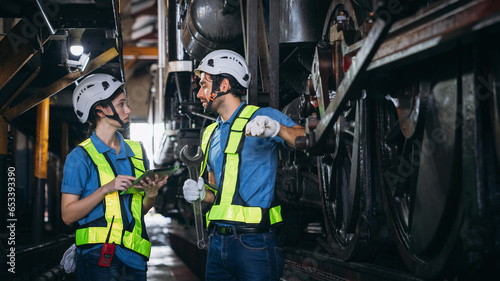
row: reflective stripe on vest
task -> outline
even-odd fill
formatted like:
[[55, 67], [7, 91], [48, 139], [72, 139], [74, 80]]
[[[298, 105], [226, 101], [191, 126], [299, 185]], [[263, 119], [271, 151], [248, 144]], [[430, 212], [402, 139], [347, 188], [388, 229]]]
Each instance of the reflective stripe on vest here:
[[[207, 149], [211, 139], [213, 132], [216, 127], [217, 123], [212, 123], [206, 127], [202, 137], [201, 146], [204, 159], [201, 164], [200, 171], [200, 177], [204, 174], [208, 161], [208, 156]], [[216, 196], [217, 194], [217, 189], [213, 188], [209, 185], [205, 183], [205, 188], [207, 188], [212, 191]]]
[[[244, 132], [246, 124], [259, 107], [248, 105], [243, 107], [233, 122], [231, 126], [229, 137], [224, 152], [224, 173], [221, 178], [222, 184], [222, 192], [218, 196], [207, 216], [207, 226], [212, 221], [228, 221], [247, 224], [245, 225], [257, 225], [262, 222], [263, 211], [269, 214], [269, 221], [271, 225], [282, 221], [280, 205], [269, 209], [264, 209], [260, 207], [252, 207], [233, 204], [234, 198], [240, 194], [236, 192], [239, 188], [239, 173], [241, 152], [245, 138]], [[205, 156], [200, 168], [200, 176], [204, 174], [208, 159], [208, 152], [212, 135], [216, 127], [216, 123], [211, 123], [205, 130], [202, 139], [202, 150]]]
[[[107, 223], [107, 227], [89, 227], [77, 229], [75, 238], [77, 246], [89, 244], [101, 244], [105, 242], [109, 232], [110, 234], [108, 243], [112, 243], [122, 245], [127, 248], [148, 258], [150, 257], [151, 244], [149, 241], [141, 237], [143, 229], [142, 220], [142, 201], [143, 195], [135, 192], [132, 197], [131, 212], [135, 222], [132, 232], [123, 229], [123, 220], [121, 210], [122, 208], [118, 191], [106, 194], [103, 204], [105, 208], [105, 212], [104, 216]], [[100, 186], [107, 184], [115, 178], [115, 174], [111, 165], [103, 154], [99, 153], [89, 138], [80, 144], [87, 152], [96, 166], [99, 176], [99, 182]], [[129, 159], [134, 170], [133, 173], [137, 178], [144, 173], [145, 168], [142, 148], [140, 143], [135, 141], [125, 140], [136, 156]], [[110, 233], [109, 227], [113, 219], [112, 229]]]

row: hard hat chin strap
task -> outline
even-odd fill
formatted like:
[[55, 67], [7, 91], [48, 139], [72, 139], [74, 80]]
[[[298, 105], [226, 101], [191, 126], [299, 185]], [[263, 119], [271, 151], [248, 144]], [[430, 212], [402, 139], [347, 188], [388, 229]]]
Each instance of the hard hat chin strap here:
[[205, 113], [209, 113], [212, 112], [212, 108], [211, 107], [214, 100], [219, 97], [223, 96], [227, 94], [232, 93], [232, 92], [233, 91], [229, 90], [225, 92], [217, 92], [219, 93], [212, 92], [209, 98], [209, 101], [206, 108], [204, 110]]
[[[219, 97], [223, 96], [230, 93], [233, 93], [232, 89], [227, 90], [229, 91], [215, 93], [215, 91], [213, 91], [210, 95], [209, 100], [207, 106], [204, 110], [205, 113], [208, 113], [213, 112], [211, 107], [214, 100]], [[226, 77], [219, 75], [215, 75], [213, 76], [212, 77], [212, 89], [219, 89], [222, 82]]]
[[127, 129], [129, 127], [130, 123], [130, 122], [125, 123], [121, 120], [112, 103], [110, 102], [109, 101], [109, 105], [113, 112], [113, 115], [108, 115], [103, 113], [106, 117], [114, 120], [118, 121], [123, 129]]

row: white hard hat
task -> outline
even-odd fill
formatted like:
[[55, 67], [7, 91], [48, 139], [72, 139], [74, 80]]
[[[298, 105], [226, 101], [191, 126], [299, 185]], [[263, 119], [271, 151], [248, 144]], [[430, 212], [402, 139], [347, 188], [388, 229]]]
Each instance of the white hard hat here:
[[118, 89], [125, 84], [109, 74], [92, 74], [87, 77], [78, 84], [73, 93], [73, 97], [72, 98], [74, 111], [81, 123], [85, 123], [87, 121], [91, 107], [97, 102], [109, 98]]
[[248, 88], [251, 77], [249, 70], [244, 58], [236, 52], [229, 50], [217, 50], [210, 53], [203, 58], [198, 67], [194, 71], [197, 76], [201, 76], [201, 72], [205, 72], [212, 75], [224, 74], [228, 74], [234, 77], [239, 83], [239, 84], [245, 88]]

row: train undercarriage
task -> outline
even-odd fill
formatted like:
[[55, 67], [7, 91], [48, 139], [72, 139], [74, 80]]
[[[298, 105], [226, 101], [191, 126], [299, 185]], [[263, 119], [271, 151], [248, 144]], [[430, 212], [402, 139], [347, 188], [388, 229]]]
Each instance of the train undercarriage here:
[[[276, 193], [282, 204], [284, 223], [280, 228], [280, 237], [286, 252], [288, 267], [320, 272], [318, 280], [327, 280], [336, 262], [347, 267], [361, 263], [368, 268], [380, 267], [395, 280], [482, 280], [494, 274], [499, 258], [499, 184], [500, 134], [498, 88], [500, 60], [498, 46], [488, 40], [497, 36], [500, 5], [493, 1], [382, 1], [352, 1], [281, 1], [280, 32], [273, 29], [273, 1], [263, 1], [265, 21], [268, 25], [269, 50], [258, 47], [260, 79], [256, 96], [246, 96], [250, 104], [277, 106], [308, 131], [306, 136], [296, 139], [297, 150], [281, 150]], [[173, 88], [170, 94], [171, 109], [165, 117], [177, 130], [169, 140], [171, 161], [175, 161], [174, 142], [177, 152], [185, 144], [196, 145], [199, 135], [195, 129], [212, 120], [204, 116], [192, 93], [197, 90]], [[187, 18], [177, 17], [183, 23], [182, 43], [195, 61], [209, 50], [202, 35], [205, 30], [191, 30], [208, 18], [194, 19], [192, 11], [207, 0], [185, 5]], [[180, 185], [178, 181], [165, 191], [165, 201], [159, 208], [166, 215], [172, 215], [172, 205], [189, 213], [189, 208], [180, 199], [170, 200]], [[273, 56], [272, 37], [280, 38], [278, 69], [264, 63], [260, 56]], [[225, 8], [234, 8], [229, 21], [219, 27], [239, 25], [238, 10], [227, 1]], [[229, 46], [215, 41], [230, 38], [235, 32], [227, 29], [225, 38], [208, 35], [216, 47]], [[279, 79], [279, 90], [274, 92], [268, 77]], [[191, 73], [175, 73], [186, 81], [192, 78]], [[285, 280], [304, 280], [292, 274]], [[230, 46], [237, 50], [242, 47], [236, 43]]]

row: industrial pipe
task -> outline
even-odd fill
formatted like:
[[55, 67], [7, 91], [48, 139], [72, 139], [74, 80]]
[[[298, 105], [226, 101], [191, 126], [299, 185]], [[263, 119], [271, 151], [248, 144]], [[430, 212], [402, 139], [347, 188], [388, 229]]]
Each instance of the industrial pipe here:
[[47, 176], [47, 170], [49, 127], [49, 98], [45, 98], [37, 107], [37, 131], [35, 157], [35, 187], [33, 197], [32, 231], [33, 243], [41, 243], [42, 238], [44, 222], [45, 192], [45, 188]]
[[[158, 36], [158, 88], [157, 92], [158, 110], [157, 115], [161, 121], [159, 122], [164, 122], [164, 106], [165, 84], [165, 76], [166, 54], [166, 9], [165, 0], [158, 0], [157, 4]], [[155, 123], [158, 120], [154, 120]]]
[[46, 23], [49, 30], [52, 36], [53, 35], [56, 33], [54, 29], [50, 23], [50, 22], [45, 12], [44, 11], [42, 6], [39, 0], [35, 0], [40, 11], [42, 15], [44, 20]]

